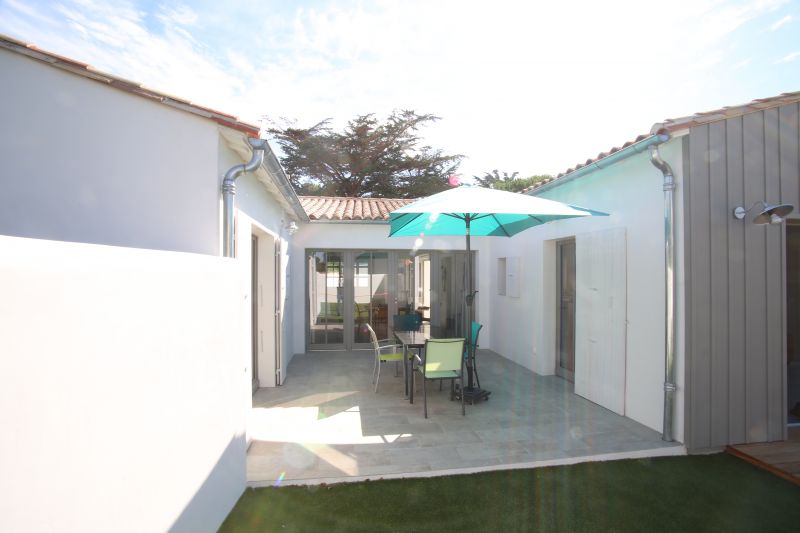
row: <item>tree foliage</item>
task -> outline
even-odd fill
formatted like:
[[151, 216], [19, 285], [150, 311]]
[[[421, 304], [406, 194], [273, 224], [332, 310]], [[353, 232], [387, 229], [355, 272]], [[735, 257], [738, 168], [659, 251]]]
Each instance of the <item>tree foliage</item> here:
[[457, 170], [462, 155], [445, 155], [442, 150], [425, 145], [421, 146], [417, 130], [428, 123], [435, 122], [439, 118], [429, 114], [420, 115], [411, 110], [393, 111], [385, 122], [381, 122], [372, 114], [361, 115], [349, 121], [342, 132], [333, 131], [328, 118], [308, 128], [285, 127], [268, 130], [282, 149], [281, 162], [298, 194], [355, 197], [359, 196], [412, 198], [430, 195], [448, 188], [448, 177]]
[[475, 176], [474, 177], [479, 186], [513, 192], [520, 192], [532, 186], [538, 182], [551, 177], [548, 175], [535, 175], [525, 178], [518, 178], [518, 171], [511, 174], [507, 172], [503, 172], [501, 176], [497, 169], [490, 172], [486, 172], [483, 177]]
[[514, 172], [510, 175], [506, 172], [501, 176], [497, 169], [496, 169], [491, 172], [486, 172], [483, 177], [473, 176], [477, 182], [481, 187], [494, 188], [494, 185], [500, 182], [505, 182], [514, 180], [519, 173], [518, 172]]

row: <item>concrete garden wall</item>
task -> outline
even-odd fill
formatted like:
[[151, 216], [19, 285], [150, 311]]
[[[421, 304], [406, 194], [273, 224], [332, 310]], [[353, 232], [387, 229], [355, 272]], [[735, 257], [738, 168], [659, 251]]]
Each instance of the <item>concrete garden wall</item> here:
[[200, 255], [6, 237], [0, 237], [0, 407], [0, 495], [0, 531], [215, 531], [245, 487], [245, 415], [249, 405], [248, 351], [240, 344], [247, 323], [246, 276], [237, 261]]

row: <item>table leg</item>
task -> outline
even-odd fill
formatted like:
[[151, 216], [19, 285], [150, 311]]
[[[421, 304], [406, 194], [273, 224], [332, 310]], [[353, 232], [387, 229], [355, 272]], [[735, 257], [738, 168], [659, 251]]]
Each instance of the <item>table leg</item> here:
[[407, 367], [409, 360], [408, 354], [409, 354], [408, 346], [405, 344], [403, 344], [403, 366], [405, 390], [405, 398], [408, 399], [409, 397], [409, 377], [410, 375], [409, 370]]
[[409, 372], [410, 378], [408, 386], [409, 386], [409, 400], [411, 404], [413, 404], [414, 394], [414, 376], [413, 357], [409, 357]]

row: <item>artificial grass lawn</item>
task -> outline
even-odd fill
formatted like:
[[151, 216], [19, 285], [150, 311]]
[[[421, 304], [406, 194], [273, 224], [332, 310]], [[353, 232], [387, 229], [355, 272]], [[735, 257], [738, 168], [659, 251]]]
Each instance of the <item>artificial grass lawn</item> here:
[[566, 466], [420, 479], [384, 480], [318, 486], [247, 489], [221, 527], [222, 532], [283, 531], [370, 531], [458, 531], [559, 531], [574, 532], [623, 531], [734, 532], [800, 531], [800, 487], [726, 454], [711, 455], [598, 462]]

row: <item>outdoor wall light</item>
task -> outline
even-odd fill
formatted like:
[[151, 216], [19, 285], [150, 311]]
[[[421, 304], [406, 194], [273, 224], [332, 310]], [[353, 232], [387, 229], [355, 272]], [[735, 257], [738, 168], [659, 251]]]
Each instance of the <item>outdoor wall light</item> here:
[[295, 234], [298, 230], [298, 226], [296, 222], [294, 221], [290, 221], [289, 223], [285, 224], [285, 228], [287, 229], [290, 236]]
[[790, 204], [781, 204], [773, 205], [763, 201], [756, 201], [750, 208], [746, 209], [741, 206], [736, 207], [733, 211], [734, 218], [741, 220], [745, 218], [746, 214], [758, 205], [762, 208], [752, 220], [753, 223], [758, 225], [769, 224], [777, 225], [782, 223], [787, 215], [793, 211], [794, 206]]

